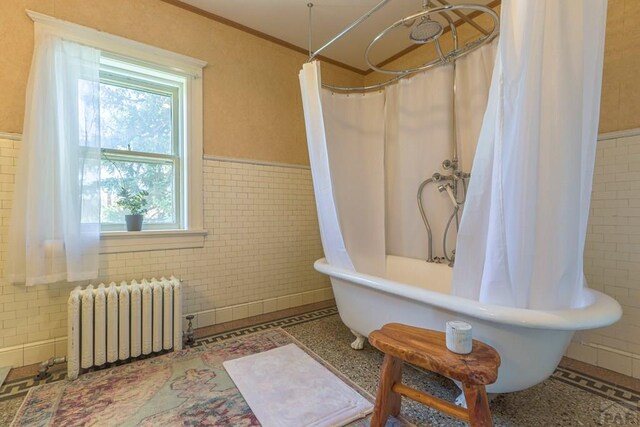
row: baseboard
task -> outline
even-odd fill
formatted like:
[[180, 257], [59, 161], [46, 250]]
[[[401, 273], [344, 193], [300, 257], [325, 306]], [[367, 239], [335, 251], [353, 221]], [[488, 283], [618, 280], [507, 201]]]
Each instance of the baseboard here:
[[24, 344], [0, 349], [0, 366], [20, 367], [39, 363], [52, 357], [61, 357], [66, 356], [67, 346], [67, 336]]
[[568, 357], [586, 363], [636, 378], [640, 378], [640, 355], [633, 353], [598, 344], [585, 342], [571, 342], [565, 354]]
[[[333, 292], [331, 287], [325, 288], [257, 301], [214, 309], [191, 313], [185, 313], [183, 317], [190, 314], [195, 316], [192, 322], [193, 329], [205, 327], [269, 313], [305, 305], [333, 299]], [[186, 319], [183, 319], [183, 329], [186, 330], [187, 324]]]
[[[310, 291], [257, 301], [193, 313], [184, 313], [183, 318], [183, 330], [186, 330], [187, 323], [185, 317], [190, 314], [194, 315], [193, 328], [199, 328], [260, 315], [305, 305], [333, 299], [333, 290], [329, 287]], [[29, 343], [11, 347], [0, 348], [0, 366], [20, 367], [39, 363], [52, 357], [62, 357], [67, 355], [67, 336]]]

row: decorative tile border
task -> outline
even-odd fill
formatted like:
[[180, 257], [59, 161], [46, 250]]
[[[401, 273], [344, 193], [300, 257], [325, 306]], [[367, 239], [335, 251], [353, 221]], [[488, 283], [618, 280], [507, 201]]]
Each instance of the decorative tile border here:
[[[551, 377], [551, 379], [565, 383], [636, 411], [640, 409], [640, 393], [634, 390], [586, 375], [571, 369], [558, 367]], [[284, 328], [309, 322], [338, 314], [337, 308], [332, 307], [273, 321], [221, 333], [197, 340], [195, 346], [202, 346], [274, 328]], [[37, 381], [32, 378], [24, 378], [5, 383], [0, 388], [0, 401], [17, 398], [25, 396], [30, 388], [39, 385], [59, 381], [66, 378], [66, 371], [52, 373], [51, 377], [43, 381]]]
[[26, 396], [26, 395], [30, 388], [40, 385], [59, 381], [66, 379], [66, 371], [59, 371], [61, 372], [52, 373], [52, 376], [45, 380], [36, 380], [32, 377], [24, 378], [6, 382], [0, 388], [0, 402], [11, 399]]
[[551, 378], [555, 380], [560, 381], [601, 397], [612, 401], [632, 410], [640, 411], [640, 392], [606, 381], [595, 378], [571, 369], [558, 367], [552, 375]]
[[326, 317], [338, 314], [337, 308], [331, 307], [332, 308], [323, 309], [274, 321], [268, 322], [253, 326], [230, 331], [199, 339], [194, 346], [201, 346], [221, 341], [226, 339], [233, 338], [269, 329], [281, 327], [283, 328], [304, 323]]

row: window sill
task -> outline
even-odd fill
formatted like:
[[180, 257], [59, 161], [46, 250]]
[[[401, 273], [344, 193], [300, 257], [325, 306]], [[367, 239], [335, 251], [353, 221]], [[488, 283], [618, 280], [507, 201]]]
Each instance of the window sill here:
[[130, 232], [121, 231], [105, 232], [101, 232], [101, 237], [100, 254], [106, 254], [132, 252], [195, 248], [203, 248], [207, 233], [208, 234], [207, 230], [148, 230], [150, 231]]

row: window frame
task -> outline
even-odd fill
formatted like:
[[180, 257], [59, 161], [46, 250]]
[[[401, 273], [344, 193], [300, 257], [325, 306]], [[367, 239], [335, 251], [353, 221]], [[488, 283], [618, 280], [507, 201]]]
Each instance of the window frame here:
[[[171, 164], [173, 168], [173, 198], [175, 221], [172, 223], [160, 224], [144, 223], [144, 230], [185, 230], [184, 219], [184, 205], [189, 202], [186, 200], [183, 175], [184, 166], [185, 141], [182, 137], [184, 127], [183, 100], [184, 85], [182, 79], [176, 79], [172, 81], [154, 78], [147, 74], [132, 70], [127, 67], [117, 66], [108, 54], [103, 56], [104, 61], [101, 60], [100, 83], [171, 97], [172, 103], [171, 119], [172, 123], [171, 148], [172, 154], [167, 154], [105, 148], [101, 148], [101, 161], [124, 161], [154, 164]], [[119, 231], [125, 231], [124, 218], [122, 223], [101, 223], [102, 232]]]
[[27, 14], [35, 23], [35, 31], [45, 30], [58, 35], [63, 38], [100, 49], [104, 57], [125, 61], [133, 70], [138, 66], [145, 67], [158, 77], [167, 72], [184, 79], [182, 113], [184, 126], [182, 130], [184, 167], [181, 171], [186, 200], [183, 207], [183, 229], [175, 230], [148, 230], [139, 232], [105, 231], [101, 233], [101, 253], [110, 253], [161, 250], [203, 247], [207, 232], [203, 227], [203, 87], [202, 83], [203, 69], [207, 66], [207, 62], [191, 57], [59, 19], [36, 12], [27, 10]]

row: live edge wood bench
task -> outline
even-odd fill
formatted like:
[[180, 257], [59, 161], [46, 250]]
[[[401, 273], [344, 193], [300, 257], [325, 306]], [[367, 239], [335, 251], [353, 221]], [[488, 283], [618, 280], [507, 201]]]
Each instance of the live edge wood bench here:
[[[401, 395], [469, 423], [473, 427], [493, 426], [485, 386], [494, 383], [497, 379], [500, 358], [495, 348], [473, 339], [472, 353], [464, 355], [457, 354], [446, 349], [445, 333], [394, 323], [384, 325], [380, 330], [373, 331], [369, 336], [369, 342], [376, 348], [385, 353], [371, 426], [376, 427], [383, 427], [389, 415], [398, 416], [401, 406]], [[467, 409], [404, 385], [401, 381], [403, 362], [407, 362], [424, 369], [461, 382], [467, 405]]]

